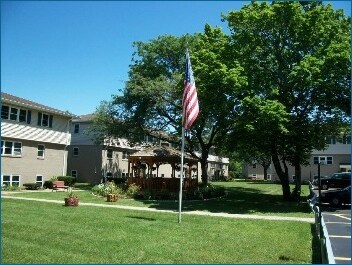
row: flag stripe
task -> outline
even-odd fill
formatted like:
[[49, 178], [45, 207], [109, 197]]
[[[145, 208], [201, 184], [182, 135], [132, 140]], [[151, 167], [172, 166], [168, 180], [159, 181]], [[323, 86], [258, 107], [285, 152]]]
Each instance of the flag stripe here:
[[184, 84], [183, 103], [183, 113], [182, 111], [183, 119], [183, 126], [185, 129], [189, 129], [192, 125], [197, 117], [199, 113], [199, 107], [196, 88], [193, 73], [191, 66], [191, 64], [188, 52], [186, 54], [186, 68]]

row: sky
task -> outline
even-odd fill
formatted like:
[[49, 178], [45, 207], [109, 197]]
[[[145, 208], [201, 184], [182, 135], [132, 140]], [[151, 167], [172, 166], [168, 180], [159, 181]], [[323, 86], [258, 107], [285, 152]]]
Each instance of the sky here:
[[[227, 24], [221, 21], [221, 14], [226, 14], [232, 10], [238, 10], [247, 2], [241, 1], [214, 1], [1, 1], [1, 91], [64, 111], [68, 111], [76, 115], [81, 115], [93, 113], [103, 100], [110, 100], [111, 96], [119, 93], [128, 77], [128, 72], [134, 50], [133, 41], [141, 41], [146, 42], [165, 34], [177, 36], [202, 32], [206, 23], [212, 26], [220, 26], [223, 30], [227, 30]], [[332, 4], [337, 9], [344, 9], [346, 14], [351, 15], [351, 1], [324, 1]]]

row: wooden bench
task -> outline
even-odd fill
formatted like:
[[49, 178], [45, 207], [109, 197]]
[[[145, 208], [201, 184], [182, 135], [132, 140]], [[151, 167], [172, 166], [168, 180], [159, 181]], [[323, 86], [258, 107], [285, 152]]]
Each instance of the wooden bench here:
[[69, 187], [70, 186], [66, 186], [64, 182], [65, 181], [54, 181], [53, 184], [53, 190], [51, 191], [62, 189], [66, 189], [66, 191]]

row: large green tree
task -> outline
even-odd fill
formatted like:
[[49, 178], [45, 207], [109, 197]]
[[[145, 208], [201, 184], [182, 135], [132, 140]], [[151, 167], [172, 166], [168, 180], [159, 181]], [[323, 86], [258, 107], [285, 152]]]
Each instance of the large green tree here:
[[129, 78], [121, 95], [116, 95], [112, 101], [103, 103], [97, 111], [96, 128], [105, 130], [103, 134], [114, 136], [126, 136], [132, 140], [146, 134], [155, 136], [180, 145], [181, 133], [183, 81], [185, 69], [185, 53], [187, 48], [189, 49], [198, 95], [200, 110], [198, 117], [186, 137], [186, 150], [194, 156], [198, 157], [201, 164], [202, 182], [207, 184], [207, 160], [210, 148], [223, 139], [226, 134], [231, 128], [233, 119], [236, 114], [236, 107], [239, 103], [237, 96], [246, 81], [241, 74], [242, 69], [236, 60], [227, 60], [229, 49], [229, 37], [218, 28], [212, 28], [206, 24], [204, 33], [179, 37], [171, 36], [162, 36], [147, 42], [134, 42], [136, 50], [129, 72]]
[[[254, 141], [256, 137], [249, 144], [258, 146], [259, 153], [270, 152], [277, 173], [282, 183], [284, 201], [299, 197], [301, 178], [301, 165], [305, 165], [312, 150], [325, 148], [325, 135], [339, 133], [340, 124], [349, 120], [351, 107], [350, 102], [350, 17], [346, 17], [341, 10], [335, 11], [331, 6], [318, 3], [309, 2], [303, 5], [297, 2], [274, 2], [270, 3], [264, 2], [254, 2], [245, 6], [239, 11], [234, 11], [223, 17], [230, 27], [232, 38], [232, 50], [230, 54], [234, 60], [240, 61], [248, 82], [246, 92], [247, 102], [254, 102], [260, 99], [261, 105], [265, 106], [265, 101], [278, 102], [282, 107], [287, 116], [283, 121], [284, 130], [278, 131], [276, 126], [269, 124], [265, 130], [260, 127], [264, 125], [259, 119], [267, 117], [274, 117], [270, 107], [259, 113], [256, 104], [252, 104], [253, 108], [248, 109], [241, 115], [250, 117], [256, 112], [260, 115], [257, 124], [249, 122], [248, 132], [258, 131], [266, 142], [258, 145]], [[288, 163], [295, 167], [296, 187], [291, 195], [289, 184]]]

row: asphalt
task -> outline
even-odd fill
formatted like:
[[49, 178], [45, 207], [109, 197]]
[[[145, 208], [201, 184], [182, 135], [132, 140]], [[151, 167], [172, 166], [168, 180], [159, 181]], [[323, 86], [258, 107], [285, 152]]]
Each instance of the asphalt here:
[[[330, 207], [330, 204], [322, 204], [321, 208], [322, 216], [324, 220], [326, 227], [331, 246], [332, 253], [334, 257], [336, 264], [351, 264], [351, 205], [345, 205], [339, 208]], [[318, 195], [318, 188], [315, 186], [313, 192]], [[322, 191], [323, 194], [325, 191]]]
[[336, 264], [351, 264], [351, 210], [349, 209], [323, 208], [322, 214], [330, 241], [333, 254]]

